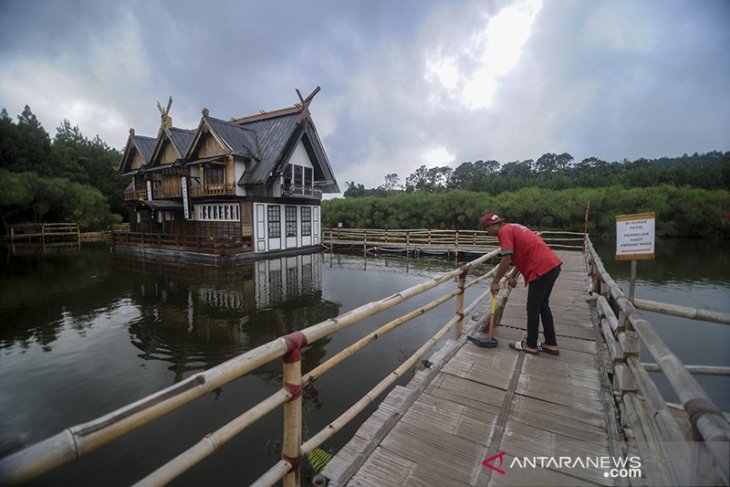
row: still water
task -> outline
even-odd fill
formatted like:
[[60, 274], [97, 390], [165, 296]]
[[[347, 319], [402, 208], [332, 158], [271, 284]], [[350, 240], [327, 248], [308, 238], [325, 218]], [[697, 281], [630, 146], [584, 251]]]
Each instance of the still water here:
[[[2, 256], [0, 291], [0, 457], [61, 431], [65, 427], [91, 420], [268, 341], [381, 298], [456, 267], [453, 261], [380, 257], [364, 259], [356, 256], [317, 254], [264, 261], [228, 269], [152, 263], [113, 256], [105, 246], [85, 245], [79, 253], [50, 256]], [[32, 485], [129, 485], [281, 387], [281, 361], [276, 361], [80, 459], [38, 479]], [[308, 388], [304, 394], [305, 438], [310, 437], [345, 410], [424, 343], [454, 313], [453, 301], [381, 338]], [[637, 297], [730, 312], [730, 274], [727, 249], [716, 244], [694, 241], [657, 243], [657, 261], [639, 263]], [[177, 485], [247, 485], [279, 460], [282, 412], [276, 411], [229, 442], [173, 483]], [[685, 364], [730, 365], [730, 326], [645, 314]], [[451, 290], [452, 282], [304, 349], [302, 371], [307, 371], [382, 324]], [[730, 410], [729, 378], [704, 377], [699, 380], [724, 411]], [[628, 263], [614, 263], [612, 242], [596, 244], [611, 275], [627, 290]], [[324, 447], [333, 452], [348, 440], [370, 410]], [[467, 290], [467, 304], [486, 287]]]
[[[0, 457], [36, 442], [72, 425], [91, 420], [275, 338], [335, 316], [453, 269], [454, 261], [389, 258], [367, 259], [349, 256], [317, 254], [262, 261], [229, 269], [144, 262], [112, 255], [105, 246], [84, 246], [79, 254], [50, 256], [4, 257], [0, 285]], [[129, 485], [280, 388], [282, 380], [280, 359], [238, 380], [69, 465], [38, 479], [34, 485]], [[304, 390], [305, 438], [318, 432], [406, 359], [454, 314], [453, 301], [385, 336]], [[247, 485], [279, 460], [282, 419], [280, 409], [248, 429], [174, 483], [178, 485]], [[304, 349], [302, 368], [305, 372], [384, 323], [453, 289], [455, 284], [449, 283]], [[364, 417], [324, 446], [334, 451], [351, 437]], [[467, 290], [467, 303], [487, 287]]]

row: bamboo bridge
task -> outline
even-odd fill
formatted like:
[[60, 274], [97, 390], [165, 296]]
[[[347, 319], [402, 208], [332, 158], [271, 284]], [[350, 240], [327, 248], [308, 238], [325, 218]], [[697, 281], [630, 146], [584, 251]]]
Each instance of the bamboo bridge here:
[[[468, 247], [462, 233], [451, 251], [482, 253], [474, 260], [438, 277], [268, 343], [102, 417], [69, 428], [52, 437], [0, 460], [0, 485], [22, 483], [73, 460], [274, 360], [282, 359], [284, 382], [279, 390], [142, 479], [136, 485], [165, 485], [214, 452], [216, 448], [273, 410], [283, 406], [282, 457], [254, 485], [301, 485], [301, 463], [373, 402], [381, 401], [375, 413], [361, 425], [354, 437], [326, 464], [312, 482], [316, 485], [472, 485], [728, 485], [730, 423], [668, 347], [606, 271], [587, 236], [573, 234], [581, 250], [567, 249], [564, 234], [553, 235], [559, 242], [552, 245], [565, 263], [551, 299], [561, 355], [528, 355], [508, 349], [507, 343], [525, 336], [525, 288], [509, 289], [504, 277], [496, 311], [498, 348], [479, 348], [466, 337], [481, 333], [490, 317], [488, 284], [496, 269], [483, 265], [499, 255], [492, 242], [475, 233]], [[455, 315], [410, 357], [325, 428], [306, 439], [302, 437], [302, 389], [386, 333], [447, 302], [455, 306]], [[385, 324], [311, 370], [301, 371], [301, 348], [439, 286], [448, 287], [441, 297]], [[668, 404], [646, 371], [661, 370], [681, 402]], [[390, 232], [388, 245], [402, 246], [408, 252], [427, 244], [412, 241], [413, 234], [402, 236], [407, 242], [394, 242]], [[479, 284], [485, 289], [472, 303], [464, 303], [464, 289]], [[691, 314], [685, 309], [644, 302], [665, 312]], [[718, 313], [702, 318], [727, 323], [728, 315]], [[642, 346], [656, 363], [640, 362]], [[329, 239], [331, 251], [338, 240], [355, 242], [351, 232], [348, 238]], [[724, 368], [703, 368], [704, 372], [728, 375]], [[394, 384], [414, 370], [412, 379], [404, 386]]]

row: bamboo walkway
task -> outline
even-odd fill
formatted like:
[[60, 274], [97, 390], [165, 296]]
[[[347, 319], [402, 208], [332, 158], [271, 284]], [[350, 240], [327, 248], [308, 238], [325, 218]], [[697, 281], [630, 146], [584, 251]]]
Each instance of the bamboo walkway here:
[[[329, 480], [328, 486], [346, 485], [398, 486], [405, 485], [473, 486], [522, 485], [613, 485], [615, 481], [606, 477], [601, 469], [559, 468], [509, 468], [516, 457], [603, 457], [622, 456], [622, 448], [612, 441], [619, 436], [614, 417], [611, 389], [604, 368], [602, 342], [597, 340], [586, 297], [586, 274], [584, 258], [580, 252], [558, 252], [565, 263], [552, 295], [551, 301], [561, 353], [558, 357], [542, 353], [537, 356], [514, 352], [507, 343], [525, 337], [525, 314], [526, 288], [519, 285], [512, 293], [495, 336], [500, 340], [498, 348], [480, 348], [470, 342], [449, 340], [414, 377], [406, 387], [398, 386], [390, 393], [377, 410], [360, 428], [353, 439], [332, 459], [321, 474]], [[504, 451], [502, 474], [481, 462]], [[464, 330], [481, 325], [472, 317]], [[490, 464], [500, 468], [498, 458]]]

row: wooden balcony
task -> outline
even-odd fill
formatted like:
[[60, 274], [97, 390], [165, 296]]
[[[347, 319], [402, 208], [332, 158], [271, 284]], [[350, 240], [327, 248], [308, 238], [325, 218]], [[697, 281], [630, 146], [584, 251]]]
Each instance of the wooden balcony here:
[[140, 199], [144, 199], [146, 196], [146, 191], [143, 189], [124, 191], [124, 201], [136, 201]]
[[190, 189], [190, 193], [191, 197], [219, 196], [228, 195], [235, 195], [235, 190], [236, 186], [233, 184], [209, 184], [207, 185], [193, 185]]
[[178, 198], [182, 197], [182, 191], [181, 182], [179, 178], [175, 179], [172, 178], [168, 179], [164, 179], [161, 184], [157, 184], [153, 189], [153, 196], [155, 199], [174, 198]]

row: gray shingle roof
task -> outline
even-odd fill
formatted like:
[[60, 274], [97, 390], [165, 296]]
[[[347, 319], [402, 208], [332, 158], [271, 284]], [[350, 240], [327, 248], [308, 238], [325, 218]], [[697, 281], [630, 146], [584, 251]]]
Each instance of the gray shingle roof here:
[[252, 129], [214, 118], [208, 116], [207, 120], [211, 128], [223, 141], [234, 154], [259, 159], [260, 155], [258, 150], [257, 135]]
[[178, 152], [182, 157], [184, 157], [192, 141], [195, 136], [195, 130], [189, 130], [173, 127], [169, 129], [170, 131], [170, 139]]
[[133, 141], [135, 145], [142, 155], [145, 161], [145, 165], [150, 160], [156, 144], [156, 139], [152, 137], [142, 136], [138, 136], [133, 136]]
[[259, 161], [251, 172], [247, 172], [240, 183], [247, 184], [262, 184], [266, 182], [282, 156], [286, 145], [290, 140], [298, 125], [299, 113], [279, 117], [249, 122], [242, 125], [244, 127], [255, 132], [257, 137], [259, 152]]

